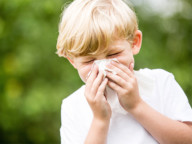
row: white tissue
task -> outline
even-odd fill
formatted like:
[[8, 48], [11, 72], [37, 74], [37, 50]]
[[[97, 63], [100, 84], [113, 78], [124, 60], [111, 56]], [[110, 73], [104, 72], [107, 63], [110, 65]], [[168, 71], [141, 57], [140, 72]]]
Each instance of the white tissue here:
[[116, 74], [116, 72], [111, 70], [112, 69], [109, 69], [105, 66], [108, 64], [113, 60], [114, 61], [118, 62], [118, 60], [116, 59], [105, 59], [101, 60], [95, 60], [94, 62], [97, 66], [98, 64], [99, 70], [99, 71], [103, 72], [105, 78], [106, 74], [106, 71], [109, 71], [113, 73], [114, 74]]
[[[127, 114], [127, 111], [124, 110], [120, 104], [118, 98], [117, 93], [109, 87], [107, 86], [106, 85], [106, 89], [105, 91], [107, 99], [108, 102], [112, 110], [112, 115], [114, 115], [116, 113]], [[116, 74], [116, 72], [112, 70], [107, 68], [106, 65], [112, 61], [114, 61], [118, 62], [118, 60], [116, 59], [104, 59], [102, 60], [95, 60], [94, 62], [97, 66], [98, 64], [99, 70], [99, 71], [103, 72], [105, 78], [106, 76], [106, 71], [109, 71], [113, 73], [114, 74]]]

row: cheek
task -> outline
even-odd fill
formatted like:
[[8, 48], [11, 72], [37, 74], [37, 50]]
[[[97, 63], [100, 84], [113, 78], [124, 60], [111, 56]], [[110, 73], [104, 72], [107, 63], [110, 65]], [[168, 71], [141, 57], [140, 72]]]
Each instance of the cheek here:
[[86, 82], [86, 78], [88, 74], [91, 70], [92, 65], [91, 67], [91, 65], [86, 65], [88, 66], [85, 66], [81, 68], [78, 69], [78, 72], [81, 79], [85, 84]]
[[129, 67], [130, 63], [132, 63], [133, 62], [134, 64], [134, 59], [132, 55], [127, 55], [125, 56], [119, 57], [117, 58], [120, 63], [128, 67]]

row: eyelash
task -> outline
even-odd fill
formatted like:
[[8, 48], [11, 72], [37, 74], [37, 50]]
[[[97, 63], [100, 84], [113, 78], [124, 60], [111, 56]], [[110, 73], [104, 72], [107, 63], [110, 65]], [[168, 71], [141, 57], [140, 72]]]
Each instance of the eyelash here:
[[94, 61], [94, 60], [95, 59], [91, 60], [84, 62], [84, 63], [88, 64], [86, 63], [90, 63]]
[[121, 52], [118, 52], [113, 54], [107, 55], [109, 56], [113, 56], [119, 54]]
[[[87, 64], [93, 62], [95, 59], [90, 60], [83, 63]], [[112, 54], [108, 55], [109, 57], [112, 56], [117, 55], [121, 52], [119, 52]]]

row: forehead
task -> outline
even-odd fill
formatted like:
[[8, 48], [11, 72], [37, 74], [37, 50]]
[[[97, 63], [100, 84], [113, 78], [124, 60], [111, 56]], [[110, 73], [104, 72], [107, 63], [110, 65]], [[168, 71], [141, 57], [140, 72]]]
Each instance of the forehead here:
[[108, 50], [108, 51], [111, 50], [119, 49], [128, 47], [129, 43], [127, 40], [117, 40], [113, 42], [109, 45]]

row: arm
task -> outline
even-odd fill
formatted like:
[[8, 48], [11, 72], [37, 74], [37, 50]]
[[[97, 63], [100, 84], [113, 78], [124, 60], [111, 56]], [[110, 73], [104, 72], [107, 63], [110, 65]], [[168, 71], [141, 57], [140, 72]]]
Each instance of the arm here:
[[107, 120], [105, 121], [94, 118], [93, 120], [90, 128], [86, 139], [85, 144], [104, 144], [106, 143], [106, 139], [108, 131], [109, 125], [109, 120]]
[[156, 111], [143, 101], [142, 101], [134, 108], [129, 110], [129, 111], [139, 123], [143, 125], [143, 126], [159, 143], [164, 144], [182, 144], [180, 143], [187, 144], [191, 144], [192, 142], [192, 123], [185, 123], [173, 120], [167, 117]]
[[106, 142], [107, 135], [110, 121], [111, 114], [111, 110], [109, 105], [104, 95], [104, 91], [108, 80], [105, 77], [105, 80], [103, 80], [103, 76], [102, 72], [98, 74], [98, 70], [97, 66], [94, 66], [93, 70], [90, 75], [88, 79], [87, 79], [85, 91], [85, 96], [92, 110], [93, 114], [93, 118], [92, 123], [85, 141], [85, 144], [105, 144]]
[[179, 143], [187, 144], [191, 144], [192, 142], [192, 124], [188, 123], [184, 123], [177, 121], [171, 119], [163, 115], [155, 110], [142, 100], [139, 95], [137, 80], [133, 74], [128, 68], [121, 64], [115, 63], [112, 64], [108, 66], [112, 69], [117, 72], [117, 75], [113, 75], [110, 71], [107, 75], [109, 79], [108, 85], [118, 93], [119, 101], [123, 108], [131, 114], [159, 143], [172, 144], [181, 144]]

